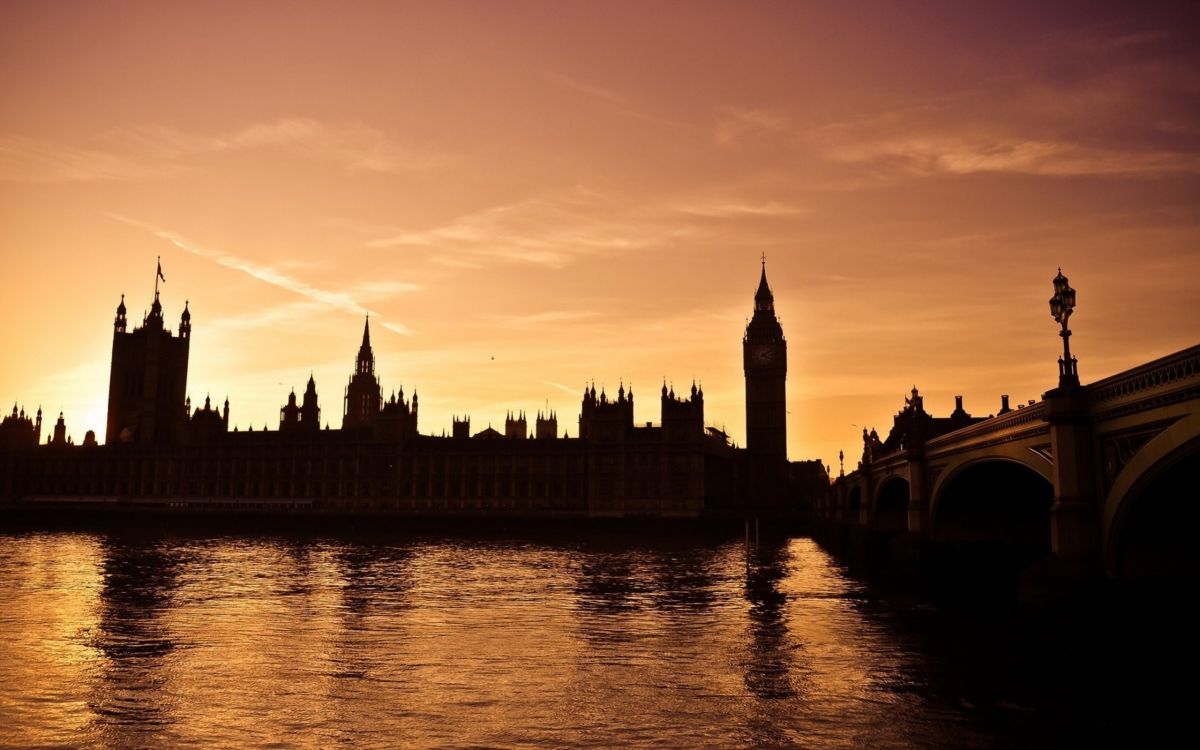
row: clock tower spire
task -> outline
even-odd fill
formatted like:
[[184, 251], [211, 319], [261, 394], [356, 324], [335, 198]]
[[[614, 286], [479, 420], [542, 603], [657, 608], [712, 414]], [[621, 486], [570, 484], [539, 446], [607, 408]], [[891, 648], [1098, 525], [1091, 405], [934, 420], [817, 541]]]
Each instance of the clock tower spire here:
[[743, 341], [743, 358], [746, 383], [746, 400], [747, 448], [755, 463], [785, 466], [787, 459], [786, 426], [786, 395], [787, 347], [781, 326], [775, 313], [774, 298], [767, 280], [764, 254], [759, 284], [754, 299], [754, 313], [747, 326]]

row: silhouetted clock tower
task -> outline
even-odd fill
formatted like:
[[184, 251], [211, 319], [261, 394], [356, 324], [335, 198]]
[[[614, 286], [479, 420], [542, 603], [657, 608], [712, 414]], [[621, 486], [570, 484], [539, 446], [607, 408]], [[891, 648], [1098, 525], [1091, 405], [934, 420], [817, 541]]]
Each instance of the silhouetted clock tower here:
[[787, 347], [781, 326], [775, 314], [772, 294], [767, 281], [764, 258], [760, 281], [755, 297], [754, 313], [746, 329], [743, 344], [743, 356], [746, 390], [747, 451], [755, 461], [786, 464], [787, 456], [786, 423], [786, 395]]

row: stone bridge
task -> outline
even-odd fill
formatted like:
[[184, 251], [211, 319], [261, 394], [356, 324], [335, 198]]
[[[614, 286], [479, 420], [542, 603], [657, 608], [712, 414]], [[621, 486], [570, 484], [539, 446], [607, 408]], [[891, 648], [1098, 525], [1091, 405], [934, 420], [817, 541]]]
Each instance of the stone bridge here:
[[1200, 344], [1085, 386], [1061, 387], [1045, 393], [1041, 401], [982, 420], [969, 420], [966, 426], [927, 438], [918, 427], [938, 422], [925, 414], [916, 390], [897, 420], [897, 428], [885, 443], [866, 435], [863, 460], [856, 471], [839, 477], [815, 509], [817, 518], [828, 526], [886, 540], [1024, 550], [1026, 562], [1049, 555], [1085, 570], [1104, 571], [1108, 576], [1120, 579], [1174, 577], [1196, 570], [1193, 538], [1200, 527]]

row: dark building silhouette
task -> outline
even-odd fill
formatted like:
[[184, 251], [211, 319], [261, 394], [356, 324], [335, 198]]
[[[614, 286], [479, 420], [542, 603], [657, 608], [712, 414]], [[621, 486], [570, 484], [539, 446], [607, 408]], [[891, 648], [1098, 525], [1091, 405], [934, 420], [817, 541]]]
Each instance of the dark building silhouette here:
[[556, 413], [552, 411], [545, 415], [540, 410], [536, 416], [535, 429], [535, 437], [539, 440], [557, 439], [557, 417]]
[[787, 348], [781, 325], [774, 311], [774, 298], [767, 281], [764, 259], [759, 285], [755, 295], [755, 306], [753, 316], [747, 326], [743, 342], [743, 359], [746, 382], [746, 404], [747, 448], [753, 455], [786, 461], [787, 453], [786, 426], [786, 396]]
[[42, 412], [40, 406], [36, 414], [36, 420], [26, 414], [23, 408], [18, 409], [18, 405], [14, 403], [12, 413], [0, 421], [0, 449], [7, 449], [11, 450], [36, 447], [40, 441], [42, 426]]
[[[948, 417], [935, 417], [925, 411], [923, 398], [914, 384], [910, 394], [904, 398], [904, 407], [893, 417], [893, 426], [886, 440], [881, 440], [875, 430], [863, 429], [864, 451], [864, 461], [869, 464], [874, 457], [923, 444], [927, 441], [992, 417], [973, 417], [963, 409], [963, 396], [955, 396], [956, 408]], [[1002, 414], [1012, 410], [1008, 408], [1008, 396], [1002, 396]]]
[[49, 445], [58, 446], [64, 446], [72, 444], [66, 433], [66, 429], [64, 416], [61, 411], [54, 427], [52, 438]]
[[452, 437], [456, 439], [465, 439], [470, 437], [470, 417], [459, 418], [457, 415], [452, 418]]
[[524, 412], [520, 412], [517, 416], [510, 412], [506, 415], [505, 430], [505, 437], [513, 439], [526, 439], [528, 436], [528, 427]]
[[754, 313], [747, 326], [743, 341], [743, 360], [746, 383], [746, 411], [747, 441], [750, 493], [760, 508], [778, 508], [789, 504], [786, 423], [787, 419], [786, 398], [787, 347], [782, 328], [774, 310], [774, 298], [767, 281], [764, 256], [759, 285], [755, 295]]
[[348, 383], [345, 396], [345, 407], [342, 425], [343, 429], [354, 429], [369, 426], [378, 415], [381, 409], [381, 390], [379, 381], [375, 373], [375, 359], [370, 342], [369, 319], [364, 324], [363, 338], [356, 359], [355, 370]]
[[142, 326], [129, 333], [123, 297], [116, 317], [106, 444], [70, 445], [61, 414], [48, 446], [40, 446], [40, 411], [36, 425], [17, 408], [0, 426], [0, 501], [65, 506], [75, 503], [216, 509], [374, 511], [418, 515], [503, 514], [553, 516], [674, 517], [794, 512], [801, 496], [823, 493], [828, 483], [819, 461], [787, 463], [784, 389], [786, 348], [764, 267], [744, 345], [747, 386], [748, 449], [735, 448], [723, 431], [706, 427], [703, 389], [696, 383], [682, 396], [663, 383], [659, 424], [635, 425], [633, 388], [620, 383], [614, 398], [591, 383], [583, 390], [576, 438], [561, 436], [556, 412], [537, 413], [532, 436], [524, 411], [508, 412], [502, 433], [490, 426], [472, 436], [469, 416], [453, 417], [451, 436], [422, 435], [418, 429], [419, 397], [406, 398], [403, 387], [384, 399], [367, 323], [345, 393], [342, 428], [321, 427], [317, 385], [311, 374], [301, 398], [292, 389], [280, 410], [279, 430], [231, 429], [229, 399], [218, 412], [208, 396], [194, 411], [185, 390], [192, 317], [185, 303], [178, 336], [164, 328], [158, 292]]
[[296, 400], [294, 389], [289, 395], [287, 404], [280, 411], [280, 432], [298, 430], [300, 425], [300, 415], [301, 409]]
[[187, 416], [184, 409], [191, 326], [191, 315], [185, 302], [177, 337], [165, 325], [157, 288], [153, 302], [140, 327], [127, 331], [126, 307], [123, 294], [115, 316], [109, 388], [106, 436], [106, 444], [132, 443], [142, 446], [163, 446], [181, 441]]
[[[223, 411], [219, 412], [212, 407], [210, 398], [206, 396], [203, 408], [198, 408], [192, 412], [188, 425], [187, 433], [188, 441], [192, 444], [203, 444], [211, 442], [217, 439], [228, 431], [229, 423], [229, 400], [225, 399]], [[190, 399], [188, 399], [186, 409], [190, 409]]]
[[312, 432], [320, 429], [320, 411], [314, 377], [310, 374], [304, 395], [300, 413], [300, 428]]

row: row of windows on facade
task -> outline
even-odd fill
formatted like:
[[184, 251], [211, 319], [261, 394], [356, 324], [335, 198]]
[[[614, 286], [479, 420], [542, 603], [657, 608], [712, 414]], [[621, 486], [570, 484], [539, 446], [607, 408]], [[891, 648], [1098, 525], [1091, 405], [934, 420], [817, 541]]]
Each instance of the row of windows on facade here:
[[[160, 481], [108, 481], [56, 478], [50, 480], [29, 483], [18, 481], [14, 489], [21, 494], [32, 495], [70, 496], [74, 495], [154, 497], [189, 495], [194, 497], [257, 498], [400, 497], [408, 499], [549, 498], [582, 498], [587, 494], [582, 480], [564, 481], [478, 480], [391, 482], [281, 481], [200, 481], [182, 482]], [[618, 481], [610, 478], [597, 480], [596, 487], [600, 496], [621, 496], [626, 499], [681, 499], [697, 496], [703, 484], [698, 477], [690, 480], [674, 477], [666, 481]]]
[[[96, 460], [80, 463], [74, 460], [49, 458], [30, 460], [15, 473], [23, 476], [47, 478], [74, 476], [90, 480], [123, 481], [222, 479], [233, 477], [282, 480], [292, 477], [340, 479], [365, 475], [379, 477], [399, 477], [421, 481], [430, 478], [443, 482], [458, 477], [473, 481], [477, 478], [520, 479], [581, 475], [584, 469], [583, 456], [482, 455], [478, 456], [416, 456], [402, 457], [378, 456], [372, 460], [357, 457], [319, 460], [231, 458], [220, 460], [130, 460], [119, 462]], [[688, 454], [665, 455], [632, 453], [619, 455], [603, 454], [591, 464], [596, 473], [609, 475], [626, 474], [653, 477], [665, 472], [698, 471], [704, 464], [702, 457]]]

